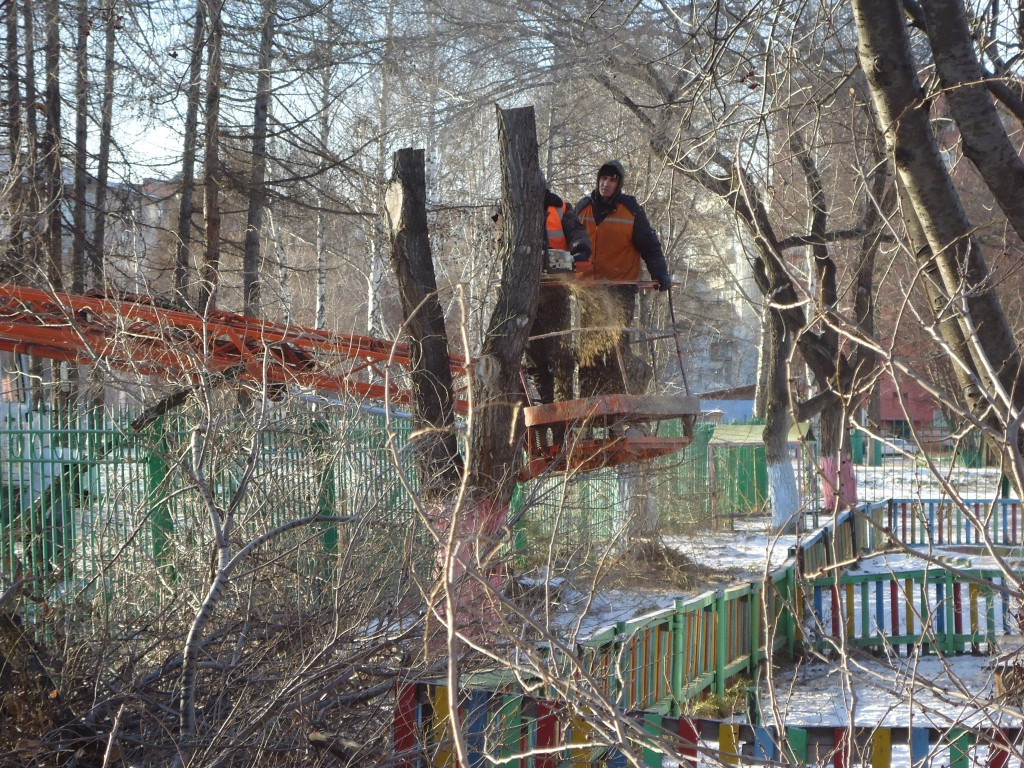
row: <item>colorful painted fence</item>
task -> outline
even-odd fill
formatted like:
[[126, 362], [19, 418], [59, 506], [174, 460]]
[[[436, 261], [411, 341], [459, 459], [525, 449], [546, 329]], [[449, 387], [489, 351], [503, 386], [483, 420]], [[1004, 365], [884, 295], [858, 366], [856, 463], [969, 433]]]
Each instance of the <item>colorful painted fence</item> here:
[[[879, 502], [847, 511], [791, 551], [791, 561], [764, 581], [743, 584], [677, 602], [674, 607], [616, 625], [578, 645], [575, 653], [598, 695], [631, 723], [629, 745], [616, 741], [562, 701], [524, 695], [512, 686], [472, 689], [459, 705], [473, 766], [500, 759], [503, 764], [534, 767], [626, 765], [639, 754], [646, 766], [661, 766], [666, 754], [695, 767], [701, 753], [709, 754], [708, 764], [737, 764], [740, 754], [801, 764], [830, 762], [837, 768], [860, 762], [879, 768], [889, 767], [895, 749], [910, 754], [899, 762], [922, 766], [925, 755], [953, 768], [981, 765], [1003, 768], [1022, 735], [1019, 729], [981, 731], [951, 728], [853, 729], [786, 727], [781, 734], [772, 728], [683, 717], [689, 703], [711, 695], [721, 700], [730, 682], [744, 674], [754, 676], [761, 661], [778, 652], [793, 654], [804, 642], [823, 650], [854, 647], [910, 653], [936, 651], [947, 654], [993, 652], [1000, 636], [1021, 635], [1022, 609], [1012, 596], [1011, 580], [998, 571], [967, 568], [968, 560], [950, 562], [957, 570], [935, 567], [899, 573], [843, 573], [846, 566], [891, 547], [890, 527], [900, 503]], [[395, 723], [396, 748], [408, 766], [443, 766], [456, 764], [449, 731], [451, 706], [445, 686], [424, 683], [401, 688]], [[1004, 504], [1006, 528], [1010, 532], [1016, 504]], [[940, 504], [927, 502], [920, 508], [939, 510]]]
[[901, 646], [909, 657], [920, 643], [923, 650], [954, 654], [969, 652], [991, 652], [997, 645], [999, 636], [1019, 636], [1024, 618], [1013, 581], [1000, 571], [960, 568], [955, 572], [937, 566], [929, 569], [891, 573], [846, 574], [815, 579], [808, 584], [812, 597], [812, 621], [806, 629], [817, 647], [855, 647], [898, 650]]
[[791, 550], [790, 554], [794, 559], [802, 577], [814, 576], [852, 563], [861, 557], [883, 551], [890, 543], [885, 528], [890, 516], [890, 502], [885, 501], [869, 504], [863, 504], [851, 510], [842, 511], [831, 521]]
[[[730, 681], [740, 674], [753, 674], [762, 660], [773, 654], [791, 655], [796, 649], [798, 628], [790, 609], [796, 592], [794, 569], [786, 567], [765, 580], [709, 592], [690, 599], [678, 601], [670, 608], [620, 623], [587, 639], [577, 647], [577, 656], [590, 676], [597, 682], [597, 692], [619, 707], [677, 714], [690, 702], [710, 695], [721, 697]], [[762, 606], [766, 606], [768, 621], [762, 617]]]
[[986, 543], [997, 545], [1018, 545], [1024, 542], [1024, 526], [1020, 502], [1013, 499], [965, 500], [962, 504], [954, 504], [950, 499], [895, 499], [890, 502], [888, 528], [894, 537], [911, 546], [926, 545], [974, 545]]
[[467, 768], [479, 768], [497, 763], [518, 768], [542, 768], [600, 766], [611, 768], [638, 764], [651, 768], [662, 768], [666, 759], [688, 768], [704, 765], [740, 765], [749, 757], [757, 761], [807, 765], [831, 765], [836, 768], [863, 764], [876, 768], [888, 768], [894, 763], [917, 766], [944, 765], [953, 768], [1006, 768], [1011, 757], [1019, 756], [1024, 736], [1020, 727], [979, 729], [922, 727], [888, 728], [785, 727], [782, 731], [771, 725], [753, 725], [632, 710], [618, 713], [617, 728], [612, 718], [581, 717], [562, 702], [501, 690], [474, 689], [453, 706], [447, 686], [433, 683], [414, 683], [399, 685], [394, 723], [395, 764], [404, 768], [449, 768], [459, 764], [451, 732], [456, 717], [465, 739]]

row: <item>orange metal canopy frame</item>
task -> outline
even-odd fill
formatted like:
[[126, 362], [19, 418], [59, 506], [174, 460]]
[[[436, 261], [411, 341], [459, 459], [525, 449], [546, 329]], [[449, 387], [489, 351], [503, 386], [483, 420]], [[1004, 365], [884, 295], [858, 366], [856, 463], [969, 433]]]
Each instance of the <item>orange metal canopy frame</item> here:
[[[645, 434], [636, 428], [647, 423], [668, 419], [694, 417], [699, 413], [699, 399], [690, 396], [642, 395], [614, 394], [535, 406], [524, 409], [524, 422], [528, 431], [529, 459], [520, 474], [521, 479], [529, 479], [547, 471], [581, 472], [633, 462], [648, 461], [680, 451], [691, 441], [689, 435], [665, 437]], [[563, 445], [544, 446], [540, 433], [550, 425], [563, 425], [566, 437]]]
[[[375, 401], [410, 404], [411, 394], [401, 381], [411, 365], [409, 346], [371, 337], [306, 329], [215, 310], [202, 315], [156, 305], [149, 297], [133, 295], [74, 295], [0, 283], [0, 350], [81, 364], [105, 363], [115, 368], [183, 383], [197, 382], [210, 373], [278, 388], [293, 385], [316, 391], [346, 394]], [[610, 395], [526, 408], [523, 413], [529, 434], [529, 455], [521, 476], [531, 478], [546, 470], [578, 472], [666, 455], [682, 449], [689, 441], [687, 437], [613, 436], [608, 425], [633, 424], [697, 414], [700, 406], [695, 398], [683, 397]], [[560, 424], [604, 427], [603, 439], [576, 440], [572, 445], [539, 448], [535, 433], [539, 427]], [[455, 408], [464, 415], [469, 407], [463, 393], [469, 377], [465, 358], [451, 356], [451, 366], [457, 381]]]

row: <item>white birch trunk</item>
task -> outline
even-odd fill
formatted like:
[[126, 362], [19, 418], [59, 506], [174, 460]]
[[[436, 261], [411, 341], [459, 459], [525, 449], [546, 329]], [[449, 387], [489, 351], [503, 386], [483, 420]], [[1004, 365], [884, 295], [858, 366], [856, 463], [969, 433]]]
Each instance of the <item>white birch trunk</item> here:
[[772, 532], [781, 532], [793, 527], [799, 518], [800, 508], [800, 499], [794, 471], [791, 463], [787, 461], [782, 463], [772, 462], [767, 463], [767, 472], [769, 488], [769, 496], [772, 512]]

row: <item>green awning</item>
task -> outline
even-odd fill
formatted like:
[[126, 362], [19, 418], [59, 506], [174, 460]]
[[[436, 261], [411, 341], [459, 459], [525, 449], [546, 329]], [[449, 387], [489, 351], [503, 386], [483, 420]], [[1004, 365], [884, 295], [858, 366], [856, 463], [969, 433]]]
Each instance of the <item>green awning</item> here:
[[[739, 445], [756, 445], [763, 444], [763, 436], [764, 424], [716, 424], [710, 442], [712, 444]], [[789, 433], [789, 443], [800, 443], [811, 426], [806, 422], [792, 426]]]

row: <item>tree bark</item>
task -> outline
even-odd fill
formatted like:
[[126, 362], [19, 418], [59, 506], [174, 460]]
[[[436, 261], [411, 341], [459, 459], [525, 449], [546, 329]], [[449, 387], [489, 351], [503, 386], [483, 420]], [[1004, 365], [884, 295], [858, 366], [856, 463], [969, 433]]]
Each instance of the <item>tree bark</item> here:
[[[377, 96], [377, 173], [382, 179], [386, 172], [386, 128], [390, 123], [390, 104], [392, 96], [394, 41], [394, 2], [388, 2], [384, 14], [384, 49], [379, 66], [380, 80]], [[367, 333], [372, 336], [384, 336], [384, 322], [381, 292], [383, 276], [384, 243], [387, 235], [380, 223], [383, 217], [374, 220], [374, 225], [369, 228], [370, 264], [367, 286]]]
[[[25, 206], [26, 217], [30, 211], [37, 224], [27, 227], [25, 245], [27, 252], [25, 268], [28, 285], [46, 287], [46, 265], [44, 261], [47, 250], [43, 239], [47, 227], [45, 193], [47, 175], [45, 154], [39, 150], [46, 142], [41, 136], [36, 106], [38, 96], [35, 56], [28, 53], [36, 51], [35, 16], [33, 0], [23, 0], [24, 47], [26, 54], [24, 62], [25, 76], [25, 119], [26, 135], [25, 139], [26, 161], [29, 177]], [[44, 365], [40, 357], [32, 355], [29, 360], [30, 399], [33, 408], [39, 408], [43, 403], [44, 395], [43, 383]]]
[[112, 124], [116, 17], [113, 0], [105, 0], [101, 14], [105, 29], [104, 46], [103, 85], [95, 202], [95, 221], [90, 252], [90, 259], [94, 286], [102, 287], [104, 280], [105, 233], [107, 217], [107, 189], [110, 151], [112, 140]]
[[192, 41], [184, 132], [184, 138], [181, 181], [174, 274], [174, 284], [175, 300], [183, 307], [188, 305], [188, 288], [189, 252], [192, 236], [192, 219], [194, 210], [195, 166], [198, 131], [198, 117], [201, 94], [202, 55], [206, 32], [204, 0], [197, 0]]
[[89, 20], [89, 8], [87, 0], [78, 0], [76, 9], [75, 72], [75, 146], [74, 164], [72, 258], [72, 292], [84, 293], [87, 270], [87, 196], [89, 179], [87, 169], [88, 143], [88, 101], [89, 79], [87, 49], [87, 39]]
[[219, 194], [222, 181], [222, 171], [219, 150], [219, 121], [223, 27], [222, 12], [223, 0], [205, 0], [210, 29], [207, 44], [206, 101], [204, 161], [204, 189], [205, 193], [204, 216], [206, 238], [202, 281], [200, 285], [198, 308], [200, 312], [216, 308], [216, 294], [219, 281], [221, 241], [221, 215]]
[[1011, 405], [1018, 410], [1024, 403], [1024, 381], [1021, 377], [1021, 359], [1012, 333], [990, 280], [988, 269], [965, 212], [939, 152], [912, 59], [901, 7], [895, 0], [854, 0], [853, 6], [860, 39], [857, 53], [868, 80], [879, 121], [898, 173], [934, 258], [943, 290], [949, 298], [985, 393], [993, 398], [992, 405], [1001, 412]]
[[493, 624], [496, 612], [485, 579], [497, 588], [502, 574], [491, 560], [503, 530], [521, 459], [522, 360], [538, 303], [544, 232], [544, 187], [538, 164], [538, 149], [533, 109], [498, 110], [503, 206], [502, 279], [482, 349], [474, 369], [466, 467], [460, 473], [451, 413], [452, 385], [444, 328], [427, 236], [425, 160], [422, 150], [404, 150], [396, 155], [393, 179], [386, 198], [395, 267], [409, 331], [424, 357], [414, 357], [414, 393], [418, 422], [442, 426], [420, 454], [421, 478], [439, 539], [438, 560], [440, 576], [457, 615], [450, 617], [460, 630]]
[[760, 318], [760, 341], [758, 347], [758, 353], [753, 414], [755, 418], [764, 419], [767, 411], [770, 388], [769, 378], [771, 350], [769, 344], [770, 322], [769, 314], [771, 310], [766, 299], [761, 305]]
[[260, 285], [259, 274], [261, 233], [263, 228], [263, 212], [266, 207], [266, 138], [267, 122], [270, 109], [270, 69], [273, 58], [273, 23], [275, 11], [271, 0], [263, 4], [263, 26], [260, 32], [259, 59], [259, 73], [256, 77], [256, 98], [253, 117], [252, 171], [249, 177], [249, 214], [246, 220], [246, 240], [242, 258], [242, 269], [244, 313], [257, 318], [260, 314]]
[[[827, 378], [815, 377], [823, 403], [819, 419], [819, 469], [821, 474], [825, 510], [836, 511], [846, 509], [858, 500], [847, 426], [849, 415], [845, 407], [843, 382], [838, 381], [838, 365], [835, 375]], [[814, 160], [797, 132], [791, 135], [791, 149], [803, 172], [809, 201], [807, 228], [814, 242], [807, 246], [816, 277], [816, 304], [823, 315], [821, 341], [839, 354], [839, 333], [834, 323], [838, 312], [838, 291], [836, 281], [836, 267], [825, 242], [828, 214], [824, 187]]]
[[46, 225], [47, 279], [51, 288], [58, 291], [63, 290], [63, 246], [62, 215], [63, 185], [61, 147], [61, 102], [59, 76], [60, 68], [60, 5], [58, 0], [47, 0], [45, 4], [45, 67], [46, 85], [45, 94], [46, 128], [43, 143], [42, 161], [45, 165], [45, 197]]
[[3, 279], [17, 280], [25, 258], [25, 237], [24, 218], [27, 212], [24, 203], [26, 182], [30, 179], [31, 169], [26, 167], [22, 151], [22, 103], [20, 82], [18, 4], [13, 0], [8, 0], [4, 10], [6, 35], [5, 46], [6, 71], [5, 76], [8, 131], [8, 160], [9, 176], [12, 182], [9, 193], [11, 201], [11, 231], [7, 241], [3, 269]]
[[[328, 165], [326, 157], [321, 156], [318, 166], [318, 199], [316, 223], [316, 269], [315, 314], [314, 328], [319, 330], [326, 327], [327, 284], [328, 255], [326, 242], [327, 212], [329, 202], [327, 173]], [[319, 130], [320, 146], [325, 149], [328, 145], [330, 126], [329, 111], [332, 100], [329, 75], [323, 74], [319, 120]], [[333, 2], [329, 7], [333, 8]]]
[[274, 31], [275, 10], [273, 0], [264, 3], [264, 18], [261, 31], [256, 96], [254, 108], [254, 124], [252, 146], [252, 166], [249, 183], [249, 203], [243, 255], [243, 286], [244, 314], [255, 317], [260, 316], [260, 250], [264, 211], [266, 204], [267, 133], [271, 85], [272, 50]]
[[490, 499], [498, 509], [507, 509], [516, 480], [522, 434], [519, 415], [522, 393], [519, 377], [522, 358], [538, 303], [544, 233], [544, 186], [539, 167], [534, 110], [529, 107], [498, 111], [498, 132], [502, 174], [502, 275], [495, 308], [491, 318], [474, 376], [474, 410], [470, 437], [469, 480], [470, 493]]
[[438, 297], [427, 227], [424, 150], [404, 149], [394, 154], [392, 177], [385, 196], [385, 208], [391, 241], [391, 263], [396, 276], [410, 343], [414, 400], [414, 439], [422, 493], [428, 501], [444, 497], [458, 488], [462, 469], [458, 448], [453, 405], [453, 381], [443, 312]]
[[926, 21], [926, 29], [943, 92], [959, 129], [964, 153], [975, 165], [1017, 235], [1024, 240], [1024, 164], [1007, 134], [986, 83], [986, 77], [978, 59], [962, 0], [920, 0]]
[[267, 210], [268, 223], [275, 250], [279, 273], [279, 278], [282, 307], [282, 321], [286, 324], [292, 323], [292, 300], [289, 280], [290, 270], [287, 253], [280, 230], [276, 225], [272, 211]]
[[970, 346], [954, 313], [950, 311], [950, 299], [943, 286], [936, 262], [912, 204], [903, 185], [899, 185], [899, 193], [903, 212], [902, 216], [909, 240], [917, 261], [922, 265], [924, 287], [932, 314], [936, 321], [939, 331], [951, 354], [964, 364], [952, 364], [957, 385], [969, 409], [976, 415], [983, 417], [990, 427], [999, 428], [991, 418], [985, 418], [987, 400], [979, 385], [981, 380], [970, 351]]
[[794, 344], [781, 312], [770, 300], [771, 293], [768, 277], [760, 260], [754, 264], [754, 274], [765, 300], [764, 331], [768, 337], [761, 342], [765, 352], [762, 359], [764, 387], [764, 413], [765, 425], [762, 433], [764, 442], [769, 496], [772, 512], [772, 531], [779, 532], [790, 530], [798, 524], [799, 496], [795, 475], [789, 455], [788, 440], [791, 423], [791, 413], [789, 387], [789, 366]]

